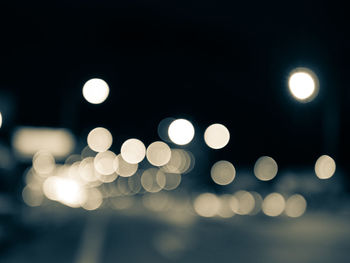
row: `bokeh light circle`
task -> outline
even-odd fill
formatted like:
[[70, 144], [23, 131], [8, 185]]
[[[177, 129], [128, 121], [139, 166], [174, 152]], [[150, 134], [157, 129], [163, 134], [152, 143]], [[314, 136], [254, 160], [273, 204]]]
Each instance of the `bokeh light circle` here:
[[262, 205], [262, 209], [265, 214], [272, 217], [278, 216], [282, 214], [285, 208], [285, 200], [283, 196], [281, 194], [277, 193], [272, 193], [265, 197], [265, 198]]
[[210, 148], [215, 149], [220, 149], [225, 147], [228, 143], [230, 139], [230, 135], [229, 131], [224, 125], [220, 124], [212, 124], [205, 130], [204, 137], [205, 142]]
[[315, 164], [315, 170], [316, 176], [320, 179], [328, 179], [333, 176], [336, 170], [336, 164], [334, 160], [330, 156], [326, 155], [323, 155], [319, 157]]
[[289, 89], [294, 98], [299, 101], [304, 102], [308, 102], [315, 98], [318, 92], [318, 86], [319, 86], [317, 77], [316, 76], [312, 71], [306, 68], [298, 68], [294, 70], [290, 73], [290, 74], [288, 82]]
[[133, 138], [127, 140], [122, 144], [121, 149], [121, 155], [126, 162], [133, 164], [139, 163], [145, 158], [146, 152], [146, 148], [142, 141], [141, 141], [137, 139]]
[[236, 174], [236, 171], [234, 167], [229, 161], [226, 161], [222, 160], [224, 161], [219, 161], [214, 164], [211, 169], [211, 176], [213, 180], [216, 184], [223, 185], [227, 185], [231, 183], [234, 179]]
[[298, 194], [294, 194], [287, 199], [285, 212], [287, 216], [295, 218], [298, 217], [302, 216], [305, 212], [306, 211], [307, 203], [305, 199], [302, 195]]
[[163, 166], [167, 164], [170, 160], [171, 156], [171, 150], [169, 146], [165, 143], [160, 141], [155, 141], [157, 142], [154, 142], [148, 146], [146, 155], [147, 159], [152, 165], [157, 166]]
[[109, 87], [107, 83], [103, 80], [101, 79], [95, 78], [89, 80], [84, 84], [83, 89], [83, 95], [84, 97], [89, 103], [94, 104], [99, 104], [105, 101], [107, 98], [109, 94]]
[[106, 128], [98, 127], [89, 132], [87, 139], [88, 146], [94, 151], [97, 152], [102, 152], [106, 151], [111, 147], [113, 140], [112, 135]]
[[278, 166], [276, 162], [273, 158], [266, 156], [261, 156], [256, 162], [254, 166], [254, 173], [255, 175], [259, 180], [266, 181], [272, 180], [277, 174], [278, 170]]
[[175, 119], [170, 125], [168, 129], [168, 133], [169, 137], [173, 143], [180, 145], [185, 145], [191, 142], [194, 136], [195, 132], [194, 128], [191, 122], [187, 120], [183, 119]]

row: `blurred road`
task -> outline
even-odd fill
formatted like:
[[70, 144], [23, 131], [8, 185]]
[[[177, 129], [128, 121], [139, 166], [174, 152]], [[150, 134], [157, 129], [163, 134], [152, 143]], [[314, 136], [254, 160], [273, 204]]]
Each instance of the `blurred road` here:
[[350, 222], [347, 215], [331, 215], [324, 213], [307, 213], [299, 219], [279, 218], [270, 218], [263, 216], [235, 216], [229, 219], [204, 219], [190, 215], [184, 220], [172, 220], [172, 215], [152, 213], [145, 211], [135, 213], [106, 210], [90, 212], [62, 207], [54, 210], [42, 211], [42, 208], [34, 209], [25, 209], [23, 213], [27, 227], [33, 230], [29, 236], [25, 236], [3, 254], [0, 258], [0, 262], [8, 263], [29, 262], [71, 262], [75, 263], [120, 262], [238, 262], [246, 263], [255, 262], [314, 263], [349, 262], [350, 238]]

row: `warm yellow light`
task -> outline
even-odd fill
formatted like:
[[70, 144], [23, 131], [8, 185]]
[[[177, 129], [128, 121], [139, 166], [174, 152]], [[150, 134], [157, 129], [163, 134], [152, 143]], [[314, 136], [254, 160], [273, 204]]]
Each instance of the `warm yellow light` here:
[[171, 150], [169, 146], [165, 143], [160, 141], [155, 141], [157, 142], [154, 142], [148, 146], [146, 155], [147, 159], [152, 165], [157, 166], [161, 166], [165, 165], [170, 161], [171, 155]]
[[333, 176], [336, 170], [336, 165], [335, 161], [329, 156], [327, 155], [323, 155], [317, 159], [315, 166], [315, 172], [318, 178], [321, 179], [328, 179]]
[[114, 160], [114, 167], [118, 175], [119, 175], [122, 177], [129, 177], [136, 173], [136, 172], [138, 168], [138, 164], [133, 164], [126, 162], [122, 157], [120, 153]]
[[218, 161], [212, 166], [211, 171], [211, 176], [214, 182], [220, 185], [227, 185], [231, 183], [234, 179], [235, 177], [236, 171], [234, 167], [230, 162], [226, 161]]
[[108, 150], [112, 144], [113, 140], [111, 133], [106, 129], [101, 127], [99, 127], [90, 131], [87, 138], [87, 142], [89, 147], [93, 150], [97, 152], [103, 152]]
[[298, 68], [291, 72], [288, 83], [289, 85], [289, 89], [294, 98], [302, 102], [306, 102], [310, 101], [314, 98], [316, 97], [318, 90], [318, 81], [316, 75], [311, 71], [305, 68]]
[[216, 149], [220, 149], [226, 146], [228, 143], [230, 139], [230, 134], [228, 130], [224, 125], [220, 124], [211, 124], [206, 130], [204, 134], [204, 139], [207, 145], [211, 148]]
[[195, 199], [194, 204], [194, 209], [197, 214], [203, 217], [211, 217], [215, 216], [218, 212], [220, 208], [220, 201], [216, 195], [211, 193], [205, 193], [201, 194]]
[[146, 150], [145, 146], [142, 141], [141, 141], [137, 139], [128, 139], [122, 144], [121, 149], [121, 155], [126, 162], [133, 164], [140, 163], [144, 158], [146, 154]]
[[286, 215], [290, 217], [299, 217], [303, 215], [305, 213], [307, 205], [305, 198], [301, 195], [300, 194], [296, 194], [291, 196], [287, 199], [285, 211]]
[[283, 196], [281, 194], [277, 193], [272, 193], [265, 197], [265, 198], [262, 205], [262, 209], [265, 214], [269, 216], [274, 217], [282, 214], [285, 208], [285, 200]]
[[270, 157], [266, 156], [262, 156], [264, 157], [260, 157], [256, 162], [254, 168], [254, 173], [255, 175], [259, 180], [266, 181], [272, 180], [276, 175], [278, 171], [278, 166], [274, 159]]
[[187, 144], [192, 141], [195, 132], [192, 123], [187, 120], [183, 119], [177, 119], [171, 123], [169, 127], [168, 132], [169, 137], [173, 143], [180, 145], [184, 145]]
[[109, 87], [107, 83], [103, 80], [102, 79], [94, 78], [95, 79], [91, 79], [84, 84], [83, 89], [83, 95], [86, 100], [90, 103], [93, 104], [99, 104], [105, 101], [107, 98], [109, 94]]

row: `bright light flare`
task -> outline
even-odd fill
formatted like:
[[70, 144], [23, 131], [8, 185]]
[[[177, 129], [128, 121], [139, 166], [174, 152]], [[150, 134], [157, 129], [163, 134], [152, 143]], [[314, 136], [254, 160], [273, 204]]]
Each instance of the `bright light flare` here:
[[185, 145], [191, 142], [194, 136], [195, 132], [194, 128], [191, 122], [187, 120], [183, 119], [177, 119], [171, 123], [169, 127], [168, 132], [169, 137], [173, 143], [180, 145]]
[[95, 79], [91, 79], [84, 84], [82, 92], [84, 97], [89, 103], [94, 104], [100, 104], [104, 102], [107, 98], [109, 94], [109, 87], [107, 83], [103, 80], [102, 79], [94, 78]]
[[291, 72], [288, 83], [289, 89], [294, 98], [302, 102], [308, 102], [314, 99], [316, 96], [318, 92], [318, 80], [316, 76], [311, 70], [304, 68], [297, 68]]
[[336, 164], [334, 160], [330, 156], [326, 155], [321, 155], [323, 156], [319, 157], [315, 164], [315, 170], [316, 176], [320, 179], [327, 179], [331, 178], [334, 174], [336, 170]]
[[214, 182], [219, 185], [227, 185], [231, 183], [234, 179], [236, 174], [236, 171], [233, 165], [228, 161], [218, 161], [212, 166], [211, 171], [211, 176]]
[[146, 150], [145, 146], [142, 141], [134, 138], [133, 139], [129, 139], [124, 142], [121, 147], [121, 155], [125, 161], [131, 164], [135, 164], [139, 163], [144, 159], [146, 154]]
[[230, 139], [230, 135], [229, 131], [224, 125], [220, 124], [211, 124], [206, 130], [204, 134], [204, 139], [206, 143], [210, 148], [215, 149], [220, 149], [225, 147], [228, 143]]

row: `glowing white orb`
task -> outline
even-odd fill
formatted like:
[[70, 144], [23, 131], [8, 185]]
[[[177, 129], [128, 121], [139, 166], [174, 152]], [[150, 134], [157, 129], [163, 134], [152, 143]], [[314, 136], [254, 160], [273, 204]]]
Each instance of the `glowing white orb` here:
[[335, 161], [329, 156], [327, 155], [323, 155], [317, 159], [315, 166], [315, 172], [318, 178], [321, 179], [328, 179], [333, 176], [336, 170], [336, 165]]
[[230, 134], [228, 130], [224, 125], [220, 124], [214, 124], [209, 126], [206, 130], [204, 134], [204, 139], [206, 143], [210, 148], [215, 149], [220, 149], [226, 146], [228, 143], [230, 139]]
[[83, 95], [86, 100], [90, 103], [93, 104], [99, 104], [105, 101], [107, 98], [109, 94], [109, 87], [107, 83], [103, 80], [102, 79], [94, 78], [95, 79], [91, 79], [84, 84], [83, 89]]
[[137, 139], [128, 139], [122, 144], [121, 149], [121, 155], [125, 161], [131, 164], [133, 164], [140, 163], [144, 158], [146, 154], [146, 150], [145, 146], [142, 141], [141, 141]]
[[103, 152], [108, 150], [112, 144], [113, 140], [112, 134], [106, 129], [101, 127], [99, 127], [90, 131], [88, 135], [87, 140], [88, 145], [93, 151], [98, 152]]
[[171, 123], [168, 129], [168, 133], [169, 137], [173, 143], [180, 145], [184, 145], [189, 143], [193, 139], [195, 132], [192, 123], [187, 120], [183, 119], [177, 119]]
[[289, 89], [294, 98], [302, 102], [306, 102], [310, 101], [315, 98], [318, 92], [318, 82], [317, 78], [315, 74], [309, 70], [304, 68], [297, 68], [290, 74], [289, 81], [288, 80]]

